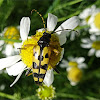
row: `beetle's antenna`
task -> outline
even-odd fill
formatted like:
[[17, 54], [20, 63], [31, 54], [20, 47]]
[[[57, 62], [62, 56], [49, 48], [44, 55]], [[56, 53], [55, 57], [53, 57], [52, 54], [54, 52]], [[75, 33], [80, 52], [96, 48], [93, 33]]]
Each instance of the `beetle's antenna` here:
[[51, 33], [52, 34], [57, 32], [66, 30], [67, 31], [73, 31], [77, 33], [80, 33], [78, 31], [71, 29], [62, 29], [64, 30], [53, 31], [55, 32]]
[[37, 10], [33, 9], [31, 12], [32, 15], [33, 11], [35, 12], [41, 17], [43, 24], [45, 30], [46, 32], [45, 26], [45, 22], [43, 17], [42, 16]]

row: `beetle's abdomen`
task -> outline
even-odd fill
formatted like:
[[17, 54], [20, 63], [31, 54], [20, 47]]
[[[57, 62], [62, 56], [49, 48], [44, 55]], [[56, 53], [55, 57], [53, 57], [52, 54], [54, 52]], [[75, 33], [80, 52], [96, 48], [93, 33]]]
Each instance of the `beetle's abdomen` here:
[[44, 47], [42, 51], [40, 51], [40, 46], [37, 45], [33, 50], [34, 54], [33, 55], [33, 73], [34, 81], [38, 84], [42, 83], [46, 73], [48, 67], [49, 59], [49, 53], [48, 55], [49, 50], [48, 47]]

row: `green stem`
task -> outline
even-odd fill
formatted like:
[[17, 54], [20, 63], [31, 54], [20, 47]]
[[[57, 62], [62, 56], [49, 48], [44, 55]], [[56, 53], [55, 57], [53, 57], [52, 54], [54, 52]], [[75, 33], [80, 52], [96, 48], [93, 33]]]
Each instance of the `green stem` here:
[[60, 18], [59, 17], [58, 22], [63, 21], [64, 21], [69, 18], [73, 16], [75, 16], [79, 14], [80, 12], [81, 11], [76, 11], [75, 13], [68, 15], [70, 16]]
[[95, 56], [92, 56], [89, 61], [88, 63], [88, 67], [90, 67], [92, 64], [95, 58]]
[[84, 97], [80, 95], [81, 96], [73, 94], [61, 93], [56, 93], [57, 97], [72, 98], [75, 99], [79, 99], [92, 100], [100, 100], [100, 99], [88, 96], [84, 96]]
[[14, 96], [12, 95], [7, 94], [0, 92], [0, 97], [9, 98], [7, 99], [15, 100]]
[[86, 96], [86, 99], [89, 100], [100, 100], [100, 99], [94, 98], [95, 97]]
[[0, 37], [0, 40], [8, 41], [21, 43], [22, 41], [21, 40], [9, 39], [2, 37]]
[[[48, 14], [48, 13], [52, 13], [60, 10], [60, 9], [67, 8], [65, 7], [70, 6], [83, 1], [84, 0], [73, 0], [69, 2], [62, 4], [59, 5], [60, 1], [61, 0], [55, 0], [51, 6], [49, 8], [44, 16], [44, 18], [46, 18]], [[70, 18], [69, 17], [60, 19], [59, 20], [63, 21], [65, 19]], [[71, 18], [73, 16], [72, 14]], [[78, 14], [80, 13], [79, 11]], [[77, 14], [76, 13], [76, 15], [77, 15]]]
[[65, 97], [69, 98], [73, 98], [76, 99], [74, 98], [78, 99], [82, 99], [80, 96], [73, 94], [61, 93], [56, 93], [57, 97], [63, 97], [67, 98]]

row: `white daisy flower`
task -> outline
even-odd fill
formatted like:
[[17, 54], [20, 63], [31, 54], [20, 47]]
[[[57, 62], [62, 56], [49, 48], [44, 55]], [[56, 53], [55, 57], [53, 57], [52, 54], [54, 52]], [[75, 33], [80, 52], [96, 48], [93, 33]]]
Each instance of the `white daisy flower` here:
[[85, 58], [83, 57], [77, 57], [75, 58], [71, 56], [69, 58], [68, 56], [68, 61], [63, 59], [61, 64], [60, 65], [61, 68], [66, 68], [66, 70], [68, 74], [67, 73], [67, 77], [69, 80], [71, 85], [73, 86], [77, 85], [77, 83], [81, 80], [82, 74], [82, 68], [86, 68], [87, 66], [85, 62], [84, 64]]
[[68, 61], [63, 59], [61, 64], [60, 65], [61, 68], [68, 68], [76, 66], [80, 68], [80, 69], [85, 68], [86, 68], [87, 65], [84, 63], [85, 59], [84, 57], [75, 57], [75, 58], [71, 56], [70, 56], [66, 59], [68, 59]]
[[96, 10], [96, 6], [94, 5], [89, 8], [84, 9], [83, 12], [80, 13], [79, 18], [83, 20], [82, 21], [81, 25], [85, 25], [89, 23], [88, 22], [91, 16], [95, 11]]
[[[69, 31], [63, 29], [71, 29], [73, 30], [76, 26], [77, 28], [77, 26], [79, 22], [78, 18], [75, 16], [62, 23], [55, 31], [54, 34], [52, 34], [50, 43], [54, 42], [54, 40], [56, 41], [57, 45], [54, 47], [52, 47], [58, 49], [53, 52], [59, 52], [58, 54], [54, 53], [50, 55], [51, 59], [49, 62], [48, 66], [48, 70], [47, 71], [43, 82], [48, 86], [50, 86], [52, 83], [54, 79], [53, 71], [52, 67], [58, 63], [61, 59], [63, 55], [64, 51], [64, 49], [59, 46], [63, 45], [66, 41], [66, 32], [67, 32]], [[17, 55], [1, 59], [0, 60], [0, 70], [4, 69], [5, 67], [6, 69], [8, 74], [10, 75], [17, 76], [17, 78], [15, 80], [10, 86], [13, 86], [18, 80], [22, 74], [24, 70], [28, 69], [32, 66], [33, 50], [34, 46], [29, 46], [30, 47], [26, 47], [26, 49], [21, 49], [20, 55]], [[45, 31], [44, 31], [45, 29], [38, 30], [34, 36], [32, 37], [28, 37], [29, 32], [30, 28], [30, 18], [28, 17], [24, 17], [21, 19], [20, 26], [20, 34], [22, 41], [22, 45], [18, 48], [22, 48], [29, 44], [30, 45], [30, 44], [37, 45], [37, 41], [34, 39], [38, 39], [39, 40], [41, 36], [42, 36]], [[56, 16], [49, 13], [48, 15], [47, 24], [47, 32], [52, 32], [54, 29], [57, 23], [57, 18]], [[61, 30], [63, 31], [58, 31]], [[56, 56], [56, 60], [55, 58]], [[52, 52], [52, 49], [51, 50]]]
[[92, 14], [91, 17], [88, 22], [90, 26], [89, 33], [90, 31], [90, 34], [100, 35], [100, 8], [96, 8]]
[[[6, 41], [6, 40], [4, 41], [4, 40], [0, 40], [0, 50], [2, 50], [3, 49], [3, 52], [2, 53], [5, 54], [6, 56], [10, 56], [18, 53], [17, 53], [20, 50], [14, 48], [14, 44], [15, 44], [15, 42], [12, 41]], [[7, 39], [15, 39], [15, 40], [19, 40], [20, 39], [19, 27], [10, 26], [5, 28], [3, 32], [0, 34], [1, 35], [1, 39], [3, 37]], [[17, 43], [16, 43], [17, 44]], [[4, 48], [4, 49], [3, 48]]]
[[95, 54], [97, 56], [95, 57], [100, 57], [100, 37], [94, 36], [96, 35], [91, 35], [90, 38], [85, 38], [81, 40], [82, 42], [81, 47], [85, 48], [90, 49], [88, 53], [88, 56], [91, 56]]

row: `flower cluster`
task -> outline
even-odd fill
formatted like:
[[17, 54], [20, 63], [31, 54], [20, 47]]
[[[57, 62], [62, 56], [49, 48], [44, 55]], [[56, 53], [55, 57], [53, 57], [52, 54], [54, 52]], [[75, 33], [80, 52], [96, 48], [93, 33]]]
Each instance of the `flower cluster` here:
[[[38, 44], [38, 42], [44, 34], [45, 32], [52, 35], [51, 36], [49, 46], [49, 51], [50, 53], [48, 67], [45, 76], [44, 75], [42, 86], [39, 86], [38, 90], [37, 88], [37, 96], [41, 99], [46, 100], [53, 99], [55, 96], [55, 88], [50, 84], [52, 84], [54, 80], [54, 76], [53, 69], [56, 70], [55, 67], [55, 66], [59, 64], [60, 68], [66, 68], [66, 75], [72, 86], [74, 86], [78, 84], [81, 80], [84, 74], [84, 68], [89, 68], [86, 66], [88, 66], [85, 62], [85, 58], [83, 57], [78, 57], [74, 55], [73, 56], [69, 56], [66, 58], [65, 58], [62, 60], [64, 52], [67, 50], [64, 51], [63, 44], [65, 44], [68, 37], [69, 41], [71, 41], [75, 40], [75, 36], [78, 35], [80, 30], [76, 29], [77, 31], [74, 30], [78, 25], [80, 25], [79, 27], [86, 25], [89, 27], [83, 30], [85, 31], [83, 32], [88, 31], [89, 33], [90, 34], [86, 35], [87, 37], [81, 39], [81, 42], [80, 47], [88, 49], [90, 49], [88, 53], [88, 56], [92, 56], [95, 55], [96, 57], [100, 57], [100, 35], [99, 37], [100, 31], [100, 21], [98, 20], [100, 17], [100, 9], [94, 5], [89, 8], [85, 9], [82, 13], [81, 12], [78, 19], [77, 15], [71, 18], [70, 18], [64, 22], [56, 29], [55, 28], [57, 24], [58, 19], [57, 16], [54, 15], [50, 13], [48, 14], [47, 23], [47, 28], [43, 28], [36, 30], [36, 34], [32, 36], [28, 36], [30, 31], [30, 25], [31, 21], [29, 17], [23, 17], [20, 22], [20, 34], [19, 36], [19, 31], [18, 29], [14, 27], [10, 27], [6, 28], [2, 34], [3, 37], [9, 39], [20, 39], [21, 36], [22, 43], [15, 43], [11, 41], [5, 41], [5, 44], [6, 43], [11, 45], [16, 49], [20, 51], [18, 55], [18, 52], [17, 55], [13, 56], [8, 56], [10, 57], [0, 59], [0, 70], [5, 69], [9, 76], [17, 76], [15, 80], [10, 86], [11, 87], [18, 81], [22, 74], [25, 70], [28, 70], [27, 73], [30, 69], [33, 74], [33, 68], [32, 70], [33, 64], [33, 58], [34, 52], [33, 54], [34, 49]], [[1, 41], [1, 45], [3, 45], [4, 44], [4, 41]], [[81, 22], [80, 24], [79, 24], [79, 17], [80, 18]], [[12, 54], [10, 53], [6, 53], [10, 55]], [[62, 61], [60, 64], [58, 63], [61, 61]], [[12, 52], [10, 49], [9, 50]]]
[[19, 27], [11, 26], [7, 27], [6, 27], [0, 35], [2, 37], [6, 40], [4, 41], [5, 40], [0, 40], [0, 51], [4, 50], [3, 51], [2, 53], [6, 55], [6, 56], [10, 56], [16, 54], [18, 54], [18, 49], [16, 49], [16, 45], [17, 45], [19, 44], [13, 41], [7, 41], [10, 40], [19, 40], [20, 38], [20, 36]]
[[[22, 43], [20, 43], [18, 48], [21, 48], [20, 54], [18, 55], [13, 56], [1, 59], [0, 60], [0, 70], [6, 68], [7, 73], [12, 76], [17, 76], [17, 77], [13, 83], [9, 86], [13, 86], [18, 80], [22, 74], [24, 70], [30, 69], [32, 65], [33, 49], [35, 45], [38, 45], [36, 41], [36, 40], [38, 41], [43, 35], [43, 34], [45, 31], [50, 33], [53, 32], [55, 33], [51, 35], [51, 39], [50, 43], [52, 43], [56, 42], [58, 44], [53, 46], [51, 44], [50, 48], [51, 52], [50, 60], [48, 65], [48, 69], [45, 76], [43, 81], [48, 87], [53, 83], [54, 77], [53, 71], [53, 67], [58, 64], [61, 59], [62, 59], [64, 51], [64, 48], [59, 47], [65, 43], [66, 43], [66, 34], [70, 31], [77, 27], [79, 23], [79, 19], [75, 16], [67, 20], [58, 27], [55, 31], [54, 32], [55, 26], [56, 28], [58, 18], [54, 15], [49, 13], [48, 15], [47, 24], [47, 28], [45, 29], [43, 28], [36, 31], [36, 35], [32, 36], [33, 37], [28, 37], [28, 36], [30, 29], [30, 18], [28, 17], [24, 17], [21, 19], [20, 26], [20, 36], [22, 40]], [[57, 55], [56, 52], [59, 52]], [[65, 30], [68, 29], [70, 30]]]
[[[85, 35], [89, 37], [86, 37], [81, 39], [81, 44], [79, 45], [83, 48], [90, 49], [88, 53], [88, 56], [92, 56], [95, 55], [96, 57], [100, 57], [100, 35], [99, 37], [100, 31], [100, 8], [96, 8], [96, 6], [95, 5], [91, 6], [91, 7], [84, 10], [82, 10], [84, 11], [80, 13], [79, 17], [81, 21], [80, 26], [81, 27], [85, 25], [89, 26], [88, 27], [87, 29], [87, 27], [83, 29], [85, 31], [83, 32], [90, 33]], [[61, 68], [66, 68], [67, 73], [67, 77], [70, 82], [71, 85], [76, 85], [81, 79], [83, 75], [83, 68], [87, 68], [88, 65], [86, 63], [82, 63], [86, 60], [85, 59], [84, 57], [75, 57], [75, 58], [71, 56], [66, 58], [68, 59], [68, 61], [64, 59], [63, 59], [61, 64], [60, 65]]]
[[64, 59], [63, 59], [61, 64], [60, 65], [61, 68], [66, 68], [67, 73], [67, 77], [69, 80], [72, 86], [73, 85], [74, 86], [75, 85], [81, 80], [83, 72], [82, 73], [82, 69], [87, 67], [88, 66], [84, 63], [85, 59], [84, 57], [77, 57], [75, 58], [71, 56], [69, 58], [68, 56], [68, 61]]
[[88, 24], [89, 28], [90, 37], [83, 38], [81, 41], [82, 41], [81, 47], [83, 48], [87, 48], [90, 49], [88, 53], [88, 56], [91, 56], [95, 54], [97, 56], [95, 57], [100, 57], [100, 42], [99, 44], [100, 40], [100, 35], [99, 37], [100, 33], [100, 19], [99, 21], [100, 17], [100, 8], [96, 8], [96, 6], [95, 5], [91, 6], [91, 7], [84, 10], [83, 11], [79, 16], [83, 21], [85, 23], [81, 25], [85, 25]]

